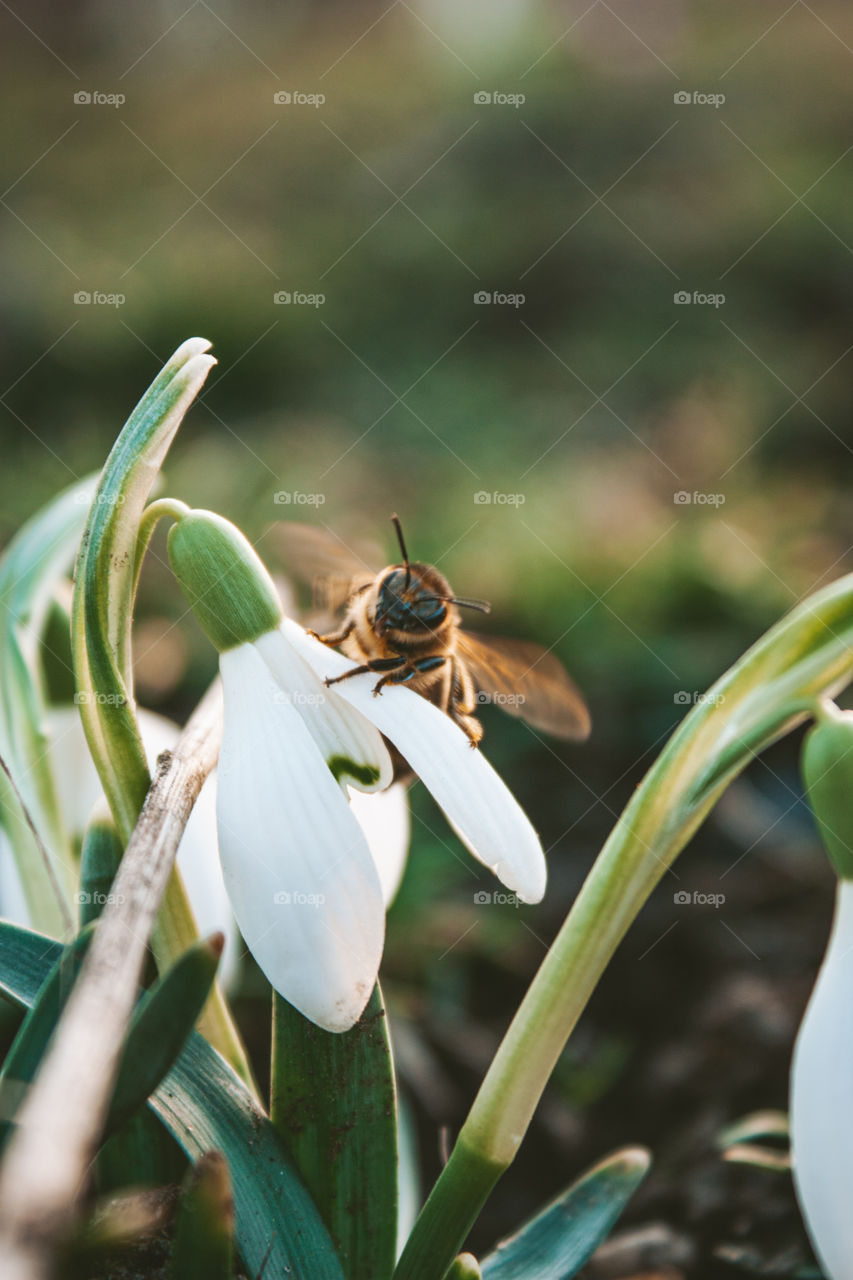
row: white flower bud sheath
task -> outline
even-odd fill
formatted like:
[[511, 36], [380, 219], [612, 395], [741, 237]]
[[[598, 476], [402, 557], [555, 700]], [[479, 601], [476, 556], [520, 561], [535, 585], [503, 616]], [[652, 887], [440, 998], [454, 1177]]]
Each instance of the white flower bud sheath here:
[[853, 881], [841, 879], [838, 884], [834, 922], [826, 954], [797, 1038], [791, 1072], [791, 1137], [795, 1186], [809, 1234], [822, 1267], [829, 1280], [853, 1280]]

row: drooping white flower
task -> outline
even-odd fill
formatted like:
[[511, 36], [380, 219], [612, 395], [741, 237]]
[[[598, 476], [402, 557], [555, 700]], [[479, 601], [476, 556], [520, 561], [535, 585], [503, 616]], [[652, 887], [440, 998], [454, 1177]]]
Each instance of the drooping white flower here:
[[827, 854], [839, 878], [829, 944], [796, 1041], [791, 1072], [790, 1120], [793, 1173], [796, 1191], [814, 1249], [828, 1280], [853, 1280], [853, 1048], [853, 828], [851, 806], [853, 791], [853, 714], [827, 701], [816, 709], [816, 723], [805, 738], [801, 766], [807, 793]]
[[828, 948], [797, 1039], [791, 1071], [791, 1140], [795, 1186], [812, 1242], [828, 1280], [853, 1280], [853, 1056], [853, 880], [838, 881], [835, 914]]
[[382, 735], [390, 739], [428, 787], [467, 847], [526, 902], [541, 899], [547, 878], [542, 848], [527, 818], [494, 771], [449, 718], [418, 695], [395, 685], [374, 699], [375, 676], [356, 676], [330, 690], [324, 681], [355, 666], [284, 619], [273, 582], [240, 531], [214, 513], [195, 511], [179, 519], [168, 536], [171, 565], [202, 626], [219, 651], [225, 706], [218, 795], [219, 845], [226, 886], [244, 939], [274, 988], [307, 1017], [327, 1030], [342, 1031], [353, 1025], [364, 1009], [376, 979], [384, 940], [384, 905], [399, 881], [408, 837], [406, 804], [399, 789], [387, 797], [364, 796], [348, 804], [347, 793], [388, 789], [394, 771]]

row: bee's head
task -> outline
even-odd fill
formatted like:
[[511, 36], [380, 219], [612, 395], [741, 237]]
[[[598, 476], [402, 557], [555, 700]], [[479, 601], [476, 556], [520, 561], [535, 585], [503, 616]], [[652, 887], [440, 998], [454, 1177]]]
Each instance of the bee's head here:
[[373, 624], [379, 635], [390, 629], [411, 632], [422, 631], [430, 632], [441, 626], [448, 617], [448, 607], [452, 593], [448, 582], [436, 569], [421, 563], [388, 566], [383, 572], [377, 584]]
[[376, 582], [372, 613], [372, 624], [380, 636], [390, 629], [406, 632], [436, 632], [448, 619], [458, 622], [458, 612], [452, 607], [458, 604], [485, 612], [489, 612], [489, 605], [481, 601], [460, 600], [454, 597], [448, 580], [434, 567], [421, 563], [410, 563], [399, 519], [396, 515], [391, 517], [394, 523], [403, 560], [402, 564], [391, 565], [382, 572]]

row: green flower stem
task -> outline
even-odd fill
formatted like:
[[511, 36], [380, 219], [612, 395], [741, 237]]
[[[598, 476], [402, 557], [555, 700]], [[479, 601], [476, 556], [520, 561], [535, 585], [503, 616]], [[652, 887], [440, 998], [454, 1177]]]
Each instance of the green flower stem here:
[[192, 508], [178, 499], [164, 498], [153, 501], [145, 510], [139, 524], [136, 546], [133, 587], [133, 598], [135, 598], [144, 558], [157, 524], [161, 518], [168, 517], [176, 521], [182, 519]]
[[430, 1277], [444, 1277], [456, 1258], [461, 1244], [497, 1182], [506, 1169], [506, 1165], [496, 1163], [466, 1141], [460, 1133], [449, 1158], [424, 1207], [394, 1273], [394, 1280], [403, 1276], [426, 1280]]
[[442, 1280], [489, 1192], [485, 1185], [491, 1169], [493, 1184], [515, 1156], [552, 1071], [601, 974], [647, 898], [727, 786], [756, 753], [810, 715], [817, 696], [843, 688], [853, 674], [853, 574], [804, 601], [756, 643], [689, 713], [632, 797], [601, 852], [556, 939], [527, 992], [488, 1071], [457, 1141], [463, 1157], [455, 1164], [456, 1147], [418, 1219], [395, 1272], [395, 1280]]

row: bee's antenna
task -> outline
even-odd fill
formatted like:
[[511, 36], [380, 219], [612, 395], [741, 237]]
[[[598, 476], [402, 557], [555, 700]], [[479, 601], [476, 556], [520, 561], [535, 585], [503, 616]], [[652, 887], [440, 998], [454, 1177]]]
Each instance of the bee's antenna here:
[[406, 570], [405, 589], [409, 588], [411, 580], [411, 571], [407, 551], [399, 517], [397, 514], [393, 514], [391, 518], [396, 530], [398, 541]]
[[491, 605], [488, 601], [434, 595], [426, 598], [432, 600], [439, 600], [455, 604], [464, 607], [473, 609], [488, 614], [491, 610]]

